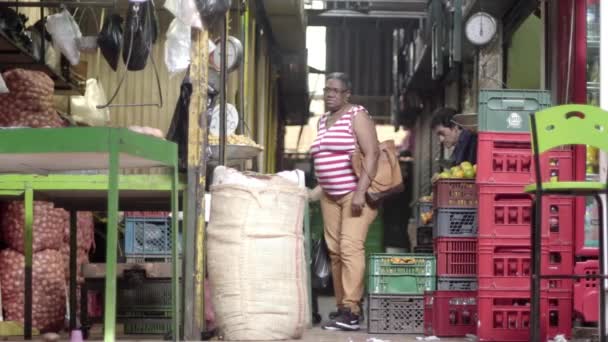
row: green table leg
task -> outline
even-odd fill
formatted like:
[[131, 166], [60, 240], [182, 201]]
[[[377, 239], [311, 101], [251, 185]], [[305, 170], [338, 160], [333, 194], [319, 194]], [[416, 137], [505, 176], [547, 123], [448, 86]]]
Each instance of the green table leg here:
[[117, 217], [118, 207], [118, 178], [119, 156], [117, 143], [113, 140], [111, 140], [109, 151], [108, 201], [107, 208], [108, 213], [107, 226], [106, 266], [105, 285], [104, 327], [104, 341], [111, 342], [115, 340], [116, 308], [116, 295], [117, 287], [116, 283], [117, 243], [117, 234], [118, 221]]
[[178, 172], [177, 165], [174, 165], [173, 170], [173, 174], [171, 186], [171, 202], [172, 216], [171, 220], [172, 234], [172, 322], [173, 332], [172, 336], [174, 341], [179, 341], [180, 332], [179, 315], [179, 302], [180, 304], [179, 289], [180, 276], [179, 267], [179, 236], [178, 213], [178, 194], [177, 190]]
[[69, 323], [70, 331], [77, 329], [76, 325], [77, 305], [76, 301], [77, 295], [76, 291], [77, 283], [77, 212], [74, 210], [70, 210], [70, 252], [69, 267], [70, 271], [69, 284]]
[[24, 247], [25, 255], [25, 277], [24, 281], [25, 285], [24, 308], [24, 340], [32, 340], [32, 287], [33, 243], [33, 224], [34, 218], [33, 195], [33, 190], [29, 184], [25, 187], [25, 202], [24, 206], [25, 212], [25, 223], [24, 227], [25, 231]]

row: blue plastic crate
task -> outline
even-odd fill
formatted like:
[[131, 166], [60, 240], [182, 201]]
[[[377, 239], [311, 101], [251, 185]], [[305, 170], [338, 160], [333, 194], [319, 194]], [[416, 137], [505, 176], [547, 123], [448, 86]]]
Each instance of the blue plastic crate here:
[[[125, 256], [130, 257], [163, 256], [170, 257], [172, 245], [171, 236], [170, 218], [157, 218], [125, 217]], [[180, 233], [178, 250], [181, 254], [181, 231]]]

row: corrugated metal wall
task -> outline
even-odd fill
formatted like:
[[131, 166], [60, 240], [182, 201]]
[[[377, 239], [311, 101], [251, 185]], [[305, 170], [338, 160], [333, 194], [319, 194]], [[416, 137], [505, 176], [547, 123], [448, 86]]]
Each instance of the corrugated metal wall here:
[[327, 26], [327, 43], [326, 58], [327, 72], [339, 71], [348, 73], [351, 77], [353, 85], [353, 95], [357, 96], [356, 100], [367, 108], [372, 115], [390, 116], [390, 97], [392, 93], [392, 70], [393, 28], [377, 27], [370, 25], [353, 26]]
[[[131, 125], [140, 125], [158, 128], [166, 132], [170, 124], [183, 77], [183, 73], [170, 77], [164, 62], [164, 45], [166, 38], [166, 31], [172, 18], [169, 12], [162, 10], [157, 10], [160, 23], [160, 34], [159, 38], [154, 46], [152, 54], [156, 62], [159, 75], [164, 104], [162, 108], [154, 107], [114, 107], [110, 109], [111, 117], [111, 125], [123, 127]], [[135, 103], [158, 103], [159, 99], [156, 80], [150, 58], [145, 69], [137, 72], [128, 72], [124, 83], [114, 102], [118, 104]], [[88, 62], [88, 76], [98, 78], [103, 86], [108, 99], [115, 90], [122, 75], [125, 71], [124, 65], [120, 65], [117, 72], [113, 71], [102, 57], [99, 66], [99, 73], [97, 69], [97, 55], [84, 55], [83, 59]]]
[[[162, 108], [154, 107], [116, 107], [110, 109], [111, 117], [111, 126], [125, 127], [131, 125], [137, 125], [154, 127], [166, 132], [170, 124], [176, 101], [179, 95], [180, 86], [184, 73], [173, 76], [169, 75], [164, 63], [164, 44], [166, 40], [166, 31], [172, 19], [172, 15], [158, 4], [157, 12], [160, 23], [160, 35], [153, 49], [153, 56], [157, 65], [164, 103]], [[125, 81], [114, 102], [118, 104], [133, 103], [157, 103], [159, 99], [156, 82], [151, 61], [148, 59], [148, 64], [143, 71], [135, 72], [129, 72]], [[116, 88], [121, 76], [124, 71], [124, 66], [120, 65], [117, 72], [111, 69], [102, 56], [98, 62], [98, 54], [81, 54], [81, 60], [87, 62], [87, 78], [99, 78], [108, 99]], [[102, 21], [102, 14], [100, 9], [87, 9], [86, 14], [81, 17], [83, 9], [79, 9], [80, 13], [75, 19], [80, 22], [81, 29], [84, 35], [96, 31], [95, 26]], [[34, 8], [20, 7], [19, 12], [24, 14], [29, 18], [27, 25], [33, 25], [40, 17], [40, 8]], [[127, 9], [121, 6], [118, 13], [124, 17]], [[48, 15], [58, 10], [45, 8], [44, 14]], [[20, 0], [24, 2], [39, 2], [39, 0]]]

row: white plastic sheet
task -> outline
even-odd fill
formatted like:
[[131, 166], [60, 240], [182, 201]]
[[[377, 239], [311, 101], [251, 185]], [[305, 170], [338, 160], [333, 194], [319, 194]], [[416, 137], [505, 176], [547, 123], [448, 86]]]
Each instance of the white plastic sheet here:
[[71, 111], [72, 117], [75, 121], [87, 124], [93, 126], [105, 126], [109, 121], [109, 108], [98, 109], [96, 105], [104, 105], [107, 101], [105, 93], [101, 85], [96, 79], [88, 79], [87, 82], [84, 96], [73, 96], [70, 98], [71, 104]]
[[75, 65], [79, 63], [80, 57], [80, 52], [77, 45], [77, 40], [81, 38], [82, 35], [78, 25], [70, 13], [70, 12], [65, 9], [61, 12], [47, 17], [46, 28], [49, 33], [52, 37], [55, 47], [67, 58], [71, 65]]
[[202, 29], [203, 27], [201, 19], [197, 8], [196, 7], [194, 0], [167, 0], [164, 5], [164, 7], [185, 24], [198, 29]]
[[165, 63], [170, 74], [174, 74], [186, 70], [190, 63], [191, 33], [191, 27], [176, 18], [171, 23], [167, 32], [167, 39], [165, 43]]

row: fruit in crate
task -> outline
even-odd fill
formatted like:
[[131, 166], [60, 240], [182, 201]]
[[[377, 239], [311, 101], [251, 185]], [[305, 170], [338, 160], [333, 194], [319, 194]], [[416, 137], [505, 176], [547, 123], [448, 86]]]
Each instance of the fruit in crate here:
[[432, 222], [433, 214], [432, 210], [427, 212], [422, 212], [420, 213], [421, 223], [424, 225], [426, 225]]
[[[235, 134], [226, 136], [226, 143], [229, 145], [233, 145], [250, 146], [259, 148], [263, 148], [250, 138], [244, 135], [238, 135]], [[219, 145], [219, 136], [215, 135], [209, 135], [209, 145]]]
[[439, 179], [474, 179], [476, 176], [477, 165], [474, 165], [469, 162], [465, 161], [459, 165], [453, 167], [448, 170], [447, 169], [439, 175]]
[[426, 202], [424, 203], [432, 202], [433, 197], [431, 196], [433, 195], [427, 195], [429, 196], [424, 196], [420, 197], [419, 202]]
[[459, 164], [461, 165], [454, 166], [449, 169], [444, 169], [443, 172], [434, 175], [432, 181], [434, 182], [439, 179], [475, 179], [477, 171], [477, 165], [466, 161]]

